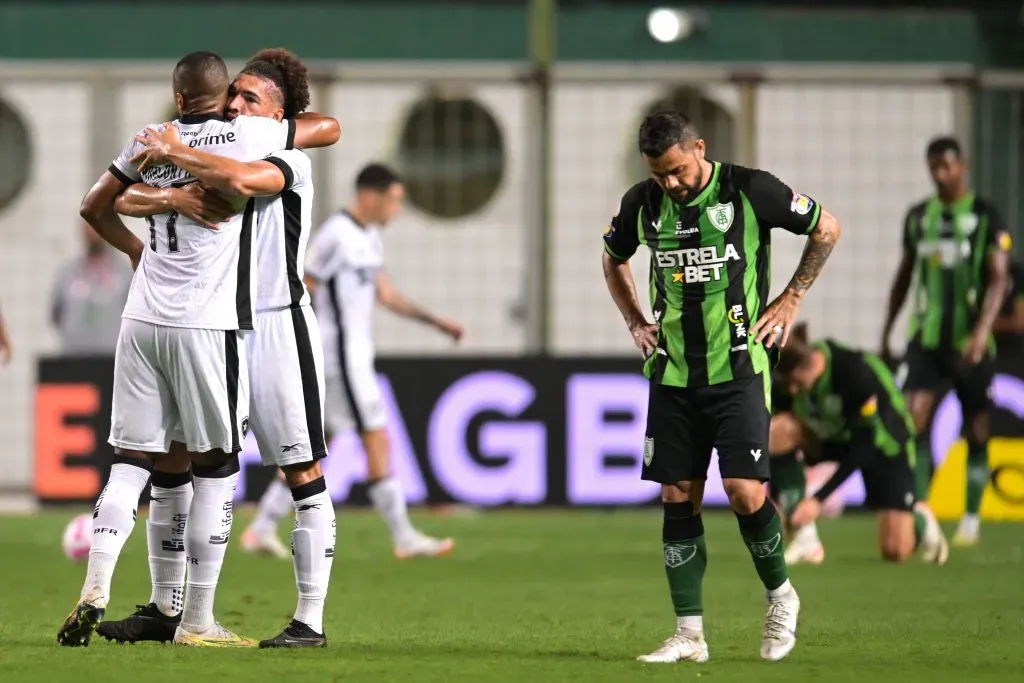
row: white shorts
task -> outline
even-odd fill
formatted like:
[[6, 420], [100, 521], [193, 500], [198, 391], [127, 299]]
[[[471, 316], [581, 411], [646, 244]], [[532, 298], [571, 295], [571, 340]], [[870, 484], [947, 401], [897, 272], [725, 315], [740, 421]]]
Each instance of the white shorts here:
[[258, 444], [262, 460], [265, 465], [285, 466], [320, 459], [327, 455], [323, 425], [323, 410], [325, 385], [323, 352], [318, 323], [311, 306], [260, 312], [255, 315], [254, 333], [247, 336], [251, 389], [250, 412], [251, 426]]
[[342, 362], [336, 367], [329, 369], [326, 379], [326, 393], [325, 420], [329, 432], [336, 434], [353, 429], [361, 433], [386, 427], [387, 421], [386, 413], [372, 358], [364, 356], [354, 363], [350, 354], [344, 354]]
[[115, 353], [110, 443], [118, 448], [165, 454], [173, 441], [183, 442], [190, 451], [203, 452], [218, 449], [227, 452], [239, 452], [248, 429], [249, 383], [244, 341], [241, 332], [169, 327], [123, 318]]

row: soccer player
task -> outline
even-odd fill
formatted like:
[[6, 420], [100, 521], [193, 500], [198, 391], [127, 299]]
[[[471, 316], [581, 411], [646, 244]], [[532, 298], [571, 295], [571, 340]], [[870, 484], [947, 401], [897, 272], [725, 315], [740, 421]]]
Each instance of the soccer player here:
[[401, 295], [383, 269], [383, 245], [379, 231], [399, 213], [404, 195], [404, 186], [392, 169], [373, 163], [361, 170], [356, 179], [356, 198], [349, 208], [327, 220], [312, 239], [307, 273], [314, 286], [314, 305], [322, 324], [326, 368], [326, 428], [328, 440], [341, 431], [354, 428], [359, 432], [367, 458], [370, 500], [391, 531], [395, 556], [401, 558], [444, 555], [454, 547], [451, 538], [435, 539], [418, 531], [410, 521], [400, 481], [391, 474], [385, 411], [375, 373], [372, 317], [375, 300], [396, 314], [428, 324], [458, 342], [464, 332], [460, 324], [428, 312]]
[[[171, 210], [149, 220], [149, 244], [144, 246], [118, 218], [113, 204], [126, 187], [141, 180], [162, 188], [190, 182], [190, 175], [171, 165], [139, 167], [140, 142], [130, 142], [83, 200], [82, 216], [111, 244], [128, 255], [137, 267], [125, 309], [116, 351], [110, 441], [116, 453], [109, 479], [95, 507], [92, 547], [81, 598], [58, 632], [60, 645], [86, 646], [105, 611], [117, 558], [134, 527], [139, 497], [149, 480], [153, 460], [173, 449], [179, 457], [183, 448], [191, 454], [194, 490], [180, 542], [190, 562], [176, 642], [195, 645], [235, 646], [252, 644], [219, 625], [213, 617], [214, 596], [230, 533], [233, 499], [239, 471], [237, 453], [248, 428], [249, 388], [246, 351], [241, 331], [252, 327], [254, 301], [252, 244], [255, 201], [244, 201], [244, 209], [214, 232]], [[258, 159], [287, 146], [295, 128], [289, 124], [249, 117], [230, 123], [222, 120], [229, 80], [223, 60], [211, 52], [187, 54], [174, 68], [173, 87], [180, 116], [172, 126], [195, 147], [210, 147], [240, 159]]]
[[958, 141], [945, 137], [933, 140], [927, 147], [926, 157], [937, 194], [911, 208], [904, 221], [902, 257], [891, 288], [881, 345], [882, 357], [891, 362], [890, 337], [895, 320], [906, 299], [912, 282], [916, 282], [912, 305], [909, 338], [900, 374], [917, 431], [917, 496], [926, 500], [933, 466], [930, 444], [930, 423], [937, 396], [952, 384], [961, 403], [968, 446], [965, 511], [953, 540], [954, 545], [974, 545], [979, 539], [979, 511], [988, 475], [990, 388], [994, 373], [992, 329], [1007, 292], [1009, 236], [1005, 224], [993, 204], [968, 189], [965, 178], [966, 166]]
[[799, 539], [801, 529], [820, 517], [823, 502], [857, 470], [861, 471], [865, 487], [867, 506], [878, 511], [878, 542], [883, 561], [905, 562], [917, 548], [925, 561], [943, 565], [948, 557], [948, 545], [935, 517], [925, 503], [916, 499], [913, 466], [915, 433], [911, 416], [889, 368], [875, 355], [851, 350], [829, 339], [810, 344], [804, 335], [795, 333], [782, 351], [777, 369], [794, 396], [790, 413], [773, 416], [771, 424], [771, 447], [786, 453], [801, 450], [807, 460], [839, 462], [836, 472], [810, 497], [791, 505], [789, 517]]
[[[664, 559], [672, 602], [677, 618], [675, 633], [653, 652], [639, 658], [642, 662], [708, 661], [701, 592], [708, 555], [700, 509], [713, 447], [717, 450], [723, 483], [758, 574], [766, 590], [768, 607], [760, 647], [761, 658], [774, 661], [784, 658], [794, 648], [800, 600], [789, 579], [783, 552], [781, 520], [763, 491], [769, 478], [768, 451], [771, 371], [767, 347], [785, 343], [803, 297], [821, 271], [841, 232], [837, 220], [814, 200], [795, 192], [769, 173], [706, 159], [705, 142], [691, 121], [680, 112], [653, 113], [641, 123], [638, 148], [651, 177], [628, 190], [604, 235], [603, 266], [608, 288], [646, 362], [643, 369], [651, 384], [641, 478], [661, 482], [664, 517], [662, 533]], [[783, 293], [769, 304], [770, 229], [777, 226], [809, 238], [796, 273]], [[650, 287], [654, 324], [647, 321], [639, 306], [628, 260], [643, 243], [651, 253]]]
[[[256, 255], [258, 263], [255, 333], [247, 336], [251, 382], [250, 418], [264, 461], [283, 468], [297, 517], [292, 542], [299, 599], [293, 622], [279, 636], [260, 642], [261, 647], [324, 647], [323, 612], [334, 551], [335, 515], [319, 463], [327, 452], [323, 432], [323, 362], [319, 331], [303, 281], [303, 256], [310, 232], [313, 192], [309, 158], [300, 151], [278, 152], [260, 161], [245, 163], [188, 148], [168, 133], [150, 133], [149, 152], [186, 170], [207, 187], [230, 195], [256, 196]], [[257, 52], [234, 81], [226, 115], [232, 119], [239, 115], [262, 116], [278, 120], [296, 118], [309, 104], [308, 70], [295, 55], [283, 49]], [[170, 639], [181, 616], [157, 594], [161, 563], [167, 570], [176, 559], [174, 589], [185, 575], [184, 558], [172, 553], [153, 565], [154, 595], [152, 601], [124, 620], [100, 624], [99, 634], [123, 642]], [[131, 187], [119, 199], [118, 208], [131, 215], [146, 215], [161, 210], [162, 191], [140, 183]], [[314, 130], [297, 141], [319, 147], [338, 140], [337, 129], [322, 138]], [[159, 556], [162, 538], [151, 536], [150, 548]], [[156, 536], [167, 529], [159, 524], [148, 527]], [[211, 195], [209, 209], [217, 210], [216, 195]], [[312, 121], [320, 115], [308, 115], [302, 121]]]

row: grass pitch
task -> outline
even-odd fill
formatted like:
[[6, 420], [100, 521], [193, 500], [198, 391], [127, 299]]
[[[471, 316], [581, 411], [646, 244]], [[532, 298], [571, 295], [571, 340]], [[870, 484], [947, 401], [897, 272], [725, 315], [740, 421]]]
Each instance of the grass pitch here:
[[[101, 683], [184, 681], [315, 683], [342, 681], [516, 681], [673, 681], [700, 678], [715, 682], [882, 681], [1019, 681], [1024, 669], [1024, 526], [988, 524], [980, 547], [954, 552], [946, 567], [882, 565], [875, 550], [873, 517], [855, 515], [820, 524], [828, 558], [822, 567], [795, 567], [791, 575], [803, 601], [798, 646], [789, 659], [775, 665], [758, 660], [758, 644], [763, 615], [763, 592], [730, 513], [705, 514], [710, 561], [705, 584], [705, 620], [712, 661], [704, 665], [640, 665], [633, 658], [656, 647], [674, 628], [660, 556], [660, 511], [525, 511], [485, 513], [472, 518], [418, 518], [424, 530], [455, 536], [455, 553], [439, 560], [398, 561], [392, 558], [382, 522], [368, 512], [339, 512], [338, 547], [326, 617], [329, 648], [314, 651], [198, 650], [151, 644], [119, 647], [96, 636], [87, 650], [57, 647], [56, 630], [77, 599], [85, 568], [64, 558], [59, 539], [72, 511], [0, 520], [0, 680], [4, 683], [67, 681]], [[217, 598], [218, 619], [241, 634], [259, 638], [273, 636], [289, 621], [296, 597], [291, 562], [244, 555], [235, 545], [230, 549]], [[119, 619], [149, 597], [143, 515], [121, 558], [108, 615]], [[247, 514], [236, 519], [236, 540]]]

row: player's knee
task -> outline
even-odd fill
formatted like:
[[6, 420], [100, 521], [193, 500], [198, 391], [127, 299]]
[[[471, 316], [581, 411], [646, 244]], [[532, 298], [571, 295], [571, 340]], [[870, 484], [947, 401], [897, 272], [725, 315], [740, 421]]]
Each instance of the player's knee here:
[[293, 464], [282, 467], [282, 471], [287, 484], [292, 489], [302, 486], [323, 477], [322, 469], [318, 460], [310, 462]]
[[762, 508], [766, 498], [763, 483], [757, 480], [743, 479], [727, 479], [723, 483], [731, 507], [735, 513], [742, 515], [752, 515]]
[[802, 429], [800, 423], [792, 413], [783, 413], [772, 416], [770, 425], [769, 448], [770, 455], [788, 453], [800, 448], [802, 440]]
[[691, 502], [673, 503], [663, 503], [663, 540], [671, 542], [678, 542], [699, 537], [704, 534], [703, 522], [698, 509]]
[[977, 410], [967, 420], [968, 427], [967, 432], [967, 439], [969, 448], [982, 446], [989, 440], [990, 432], [990, 424], [988, 410]]
[[911, 557], [913, 550], [912, 546], [909, 547], [898, 538], [887, 538], [882, 541], [880, 550], [883, 561], [895, 563], [901, 563], [905, 562]]
[[185, 445], [178, 442], [172, 442], [169, 452], [167, 454], [156, 459], [154, 467], [154, 471], [172, 474], [182, 474], [190, 472], [191, 462]]
[[682, 504], [687, 503], [691, 505], [693, 510], [694, 515], [700, 514], [703, 494], [703, 482], [680, 481], [675, 484], [662, 484], [662, 502], [665, 504]]
[[236, 454], [223, 454], [217, 455], [201, 454], [208, 457], [195, 460], [192, 465], [192, 470], [195, 477], [204, 478], [225, 478], [240, 472], [240, 464]]

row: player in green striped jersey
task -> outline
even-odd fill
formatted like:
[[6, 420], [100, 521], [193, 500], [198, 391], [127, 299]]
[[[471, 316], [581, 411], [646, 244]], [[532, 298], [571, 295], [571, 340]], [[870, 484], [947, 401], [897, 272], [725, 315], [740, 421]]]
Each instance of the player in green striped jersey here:
[[[768, 608], [761, 643], [761, 657], [773, 661], [784, 658], [795, 645], [799, 599], [790, 582], [783, 552], [781, 521], [763, 489], [768, 476], [770, 365], [767, 347], [784, 344], [805, 292], [817, 278], [840, 233], [837, 221], [814, 200], [794, 192], [770, 173], [706, 159], [704, 141], [691, 121], [678, 112], [659, 112], [644, 119], [639, 132], [639, 151], [652, 177], [627, 191], [604, 237], [603, 265], [608, 288], [645, 360], [644, 371], [651, 381], [642, 478], [661, 483], [664, 514], [662, 533], [665, 567], [677, 621], [675, 634], [652, 653], [639, 659], [646, 662], [707, 661], [708, 651], [704, 637], [701, 592], [707, 556], [701, 512], [704, 486], [713, 448], [718, 451], [720, 472], [742, 535], [767, 594]], [[775, 226], [810, 237], [796, 273], [783, 294], [769, 304], [770, 230]], [[650, 249], [650, 294], [655, 323], [649, 323], [640, 309], [628, 261], [642, 243]]]
[[918, 497], [926, 499], [931, 477], [930, 423], [937, 396], [952, 384], [961, 403], [968, 447], [965, 513], [953, 541], [955, 545], [973, 545], [979, 538], [979, 510], [988, 475], [990, 388], [994, 373], [992, 326], [1003, 304], [1008, 284], [1008, 254], [1011, 239], [995, 206], [968, 189], [965, 178], [966, 166], [957, 140], [939, 137], [928, 145], [926, 156], [937, 194], [910, 209], [904, 221], [902, 258], [892, 286], [882, 340], [882, 358], [892, 359], [889, 342], [895, 320], [913, 283], [915, 287], [910, 319], [909, 340], [900, 373], [918, 434]]
[[792, 396], [791, 411], [771, 417], [772, 479], [780, 478], [778, 453], [785, 454], [800, 450], [806, 462], [837, 461], [835, 473], [807, 499], [802, 490], [790, 492], [790, 497], [802, 499], [794, 505], [789, 500], [789, 521], [795, 530], [794, 543], [800, 538], [800, 529], [816, 521], [825, 500], [855, 472], [860, 470], [865, 488], [867, 507], [878, 511], [878, 545], [884, 561], [903, 562], [918, 548], [926, 561], [943, 564], [948, 556], [948, 546], [936, 519], [925, 503], [916, 499], [913, 465], [915, 454], [913, 422], [890, 369], [876, 356], [847, 348], [831, 339], [811, 343], [795, 330], [788, 346], [783, 349], [777, 371]]

